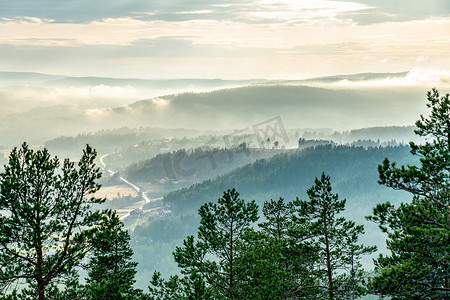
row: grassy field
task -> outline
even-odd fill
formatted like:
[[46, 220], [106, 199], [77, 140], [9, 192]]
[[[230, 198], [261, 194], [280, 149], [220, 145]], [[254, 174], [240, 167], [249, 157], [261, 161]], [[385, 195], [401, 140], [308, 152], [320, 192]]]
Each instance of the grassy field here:
[[105, 198], [108, 200], [113, 200], [113, 199], [122, 197], [126, 196], [130, 196], [134, 197], [138, 196], [138, 194], [135, 190], [130, 187], [126, 185], [119, 185], [115, 186], [103, 187], [94, 195], [97, 197], [101, 198]]

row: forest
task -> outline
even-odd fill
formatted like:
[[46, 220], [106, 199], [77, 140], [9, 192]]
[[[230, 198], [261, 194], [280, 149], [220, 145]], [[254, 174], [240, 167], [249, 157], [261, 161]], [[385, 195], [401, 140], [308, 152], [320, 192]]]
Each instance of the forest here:
[[[421, 116], [414, 131], [421, 143], [412, 142], [407, 146], [366, 146], [323, 144], [296, 150], [272, 149], [267, 158], [243, 145], [234, 149], [182, 150], [150, 159], [124, 169], [129, 178], [157, 180], [162, 157], [174, 158], [180, 152], [185, 159], [182, 171], [198, 167], [198, 183], [166, 193], [161, 200], [174, 216], [158, 217], [133, 226], [121, 221], [117, 212], [102, 206], [109, 203], [97, 194], [101, 187], [99, 181], [104, 173], [97, 164], [97, 151], [87, 144], [78, 162], [68, 159], [61, 161], [46, 149], [33, 150], [26, 143], [12, 150], [0, 176], [0, 286], [3, 299], [353, 299], [371, 295], [395, 299], [448, 299], [450, 295], [450, 237], [449, 183], [450, 179], [450, 102], [448, 94], [442, 95], [434, 89], [427, 94], [428, 116]], [[196, 164], [198, 154], [204, 155], [215, 152], [218, 166], [233, 154], [237, 162], [219, 168], [212, 179]], [[373, 258], [373, 267], [367, 262]]]

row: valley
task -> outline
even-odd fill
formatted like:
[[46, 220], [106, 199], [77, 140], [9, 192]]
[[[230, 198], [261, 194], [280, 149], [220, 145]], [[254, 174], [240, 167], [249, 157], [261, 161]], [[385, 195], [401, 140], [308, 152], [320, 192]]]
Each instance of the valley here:
[[[99, 155], [96, 161], [102, 172], [101, 187], [95, 196], [107, 199], [105, 203], [93, 205], [93, 209], [114, 209], [131, 236], [130, 244], [134, 252], [133, 258], [138, 262], [135, 286], [145, 290], [155, 269], [170, 275], [179, 274], [171, 254], [187, 235], [194, 235], [201, 222], [196, 212], [204, 204], [217, 199], [230, 187], [236, 188], [243, 199], [256, 201], [261, 208], [267, 200], [281, 198], [289, 200], [304, 199], [313, 179], [325, 171], [330, 176], [335, 191], [347, 200], [347, 209], [342, 215], [365, 226], [367, 232], [360, 238], [364, 244], [377, 246], [379, 251], [361, 260], [364, 269], [374, 269], [372, 260], [381, 253], [386, 253], [385, 236], [374, 223], [365, 220], [377, 203], [388, 201], [397, 204], [408, 199], [407, 194], [390, 190], [378, 184], [377, 167], [386, 156], [402, 164], [413, 165], [419, 162], [409, 158], [408, 142], [424, 143], [423, 139], [414, 134], [415, 126], [382, 126], [403, 110], [420, 104], [414, 91], [399, 89], [394, 100], [386, 101], [386, 94], [393, 95], [391, 91], [372, 90], [369, 97], [358, 90], [333, 90], [322, 86], [343, 79], [342, 77], [312, 79], [306, 83], [322, 84], [321, 88], [302, 86], [303, 82], [263, 83], [251, 86], [196, 93], [162, 96], [168, 107], [152, 100], [138, 101], [122, 107], [108, 109], [106, 115], [99, 115], [95, 127], [85, 127], [85, 133], [59, 135], [57, 131], [38, 138], [34, 149], [46, 148], [59, 157], [76, 158], [83, 145], [89, 144], [98, 150]], [[176, 127], [151, 127], [144, 120], [149, 117], [155, 118], [155, 124], [164, 119]], [[374, 100], [381, 107], [392, 107], [387, 115], [385, 108], [369, 109]], [[355, 76], [345, 80], [366, 80], [365, 76]], [[4, 146], [3, 162], [8, 154], [8, 146]], [[204, 120], [189, 117], [197, 114], [205, 116]], [[336, 101], [343, 105], [337, 109], [330, 103]], [[182, 129], [172, 119], [188, 125]], [[5, 138], [5, 145], [14, 145], [14, 141]], [[86, 122], [85, 116], [78, 120], [74, 117], [73, 122]], [[51, 126], [58, 127], [58, 123], [49, 119]], [[370, 127], [372, 118], [378, 126]], [[384, 74], [372, 75], [376, 78], [383, 78]], [[275, 95], [283, 96], [273, 103]], [[395, 121], [404, 125], [407, 119]], [[344, 129], [336, 130], [336, 123]], [[230, 124], [224, 126], [222, 118]], [[419, 112], [410, 108], [411, 114]], [[377, 119], [383, 114], [384, 121]], [[312, 127], [300, 127], [307, 124]]]

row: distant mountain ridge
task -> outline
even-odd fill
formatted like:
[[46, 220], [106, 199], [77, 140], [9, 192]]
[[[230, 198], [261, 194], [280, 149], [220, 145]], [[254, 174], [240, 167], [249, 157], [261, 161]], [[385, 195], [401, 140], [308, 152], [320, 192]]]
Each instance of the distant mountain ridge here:
[[405, 77], [410, 71], [391, 73], [361, 73], [342, 75], [335, 75], [309, 78], [300, 80], [289, 80], [281, 79], [277, 80], [261, 79], [262, 78], [236, 80], [199, 78], [157, 78], [153, 79], [133, 78], [101, 77], [103, 76], [76, 76], [60, 75], [32, 72], [16, 72], [0, 71], [0, 83], [3, 81], [28, 81], [46, 83], [60, 85], [73, 85], [77, 86], [88, 85], [113, 85], [120, 86], [131, 85], [151, 87], [200, 85], [216, 87], [231, 85], [271, 84], [295, 82], [325, 81], [327, 82], [347, 79], [348, 80], [371, 80], [375, 79]]
[[233, 85], [248, 85], [256, 83], [261, 83], [267, 81], [262, 79], [244, 80], [233, 80], [211, 79], [138, 79], [116, 78], [94, 77], [66, 77], [66, 78], [53, 81], [54, 84], [69, 85], [98, 85], [125, 86], [129, 85], [133, 86], [158, 88], [165, 87], [184, 87], [188, 86], [221, 87]]
[[410, 71], [404, 71], [406, 72], [384, 73], [361, 73], [346, 75], [334, 75], [330, 76], [318, 77], [306, 79], [303, 81], [329, 80], [341, 80], [345, 79], [352, 80], [369, 80], [385, 78], [391, 78], [402, 77], [406, 76], [409, 72]]
[[52, 80], [60, 80], [66, 78], [67, 78], [67, 76], [61, 75], [52, 75], [40, 73], [32, 72], [10, 72], [0, 71], [0, 83], [5, 82], [22, 82], [26, 81], [37, 82], [44, 82]]
[[155, 88], [168, 87], [197, 86], [216, 87], [242, 85], [250, 85], [250, 84], [267, 82], [267, 80], [263, 79], [232, 80], [220, 79], [205, 79], [199, 78], [190, 79], [186, 78], [166, 79], [153, 79], [131, 78], [98, 77], [96, 76], [77, 76], [55, 75], [33, 72], [10, 72], [0, 71], [0, 84], [2, 81], [11, 82], [22, 82], [41, 83], [59, 85], [72, 85], [76, 86], [95, 85], [127, 86], [131, 85], [134, 86]]

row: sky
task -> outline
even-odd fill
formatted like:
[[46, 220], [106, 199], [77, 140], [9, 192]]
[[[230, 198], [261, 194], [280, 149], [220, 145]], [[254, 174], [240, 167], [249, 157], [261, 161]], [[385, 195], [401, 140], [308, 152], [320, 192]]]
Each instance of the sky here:
[[0, 2], [0, 71], [31, 72], [77, 76], [97, 76], [127, 78], [207, 78], [240, 79], [260, 78], [271, 79], [301, 79], [319, 76], [368, 72], [398, 72], [407, 71], [440, 73], [450, 71], [450, 0], [353, 0], [343, 1], [320, 0], [250, 0], [246, 1], [226, 0], [98, 0], [94, 1], [82, 0], [15, 0]]

